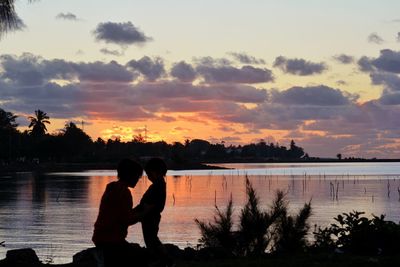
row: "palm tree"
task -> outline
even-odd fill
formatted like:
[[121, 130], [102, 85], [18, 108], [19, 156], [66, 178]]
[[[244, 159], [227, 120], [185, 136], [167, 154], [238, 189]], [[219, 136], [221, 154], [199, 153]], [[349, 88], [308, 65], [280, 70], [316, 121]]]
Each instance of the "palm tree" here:
[[[18, 16], [15, 10], [15, 0], [0, 0], [0, 36], [6, 32], [20, 29], [24, 27], [24, 25], [22, 21]], [[31, 2], [36, 0], [27, 0]]]
[[31, 116], [29, 118], [31, 122], [30, 123], [29, 128], [32, 128], [31, 133], [35, 136], [42, 136], [46, 133], [47, 129], [45, 124], [50, 124], [49, 117], [46, 113], [39, 109], [37, 110], [35, 110], [35, 117]]
[[10, 112], [8, 112], [0, 108], [0, 129], [15, 129], [18, 125], [15, 121], [17, 117], [17, 116]]

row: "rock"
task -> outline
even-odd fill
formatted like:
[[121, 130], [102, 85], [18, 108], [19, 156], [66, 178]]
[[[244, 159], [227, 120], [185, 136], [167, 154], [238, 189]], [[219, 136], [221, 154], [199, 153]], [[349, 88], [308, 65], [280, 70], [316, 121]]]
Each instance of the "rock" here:
[[171, 244], [164, 244], [165, 250], [166, 250], [168, 255], [174, 259], [178, 259], [182, 258], [184, 254], [183, 250], [181, 250], [178, 246]]
[[74, 255], [73, 256], [73, 264], [77, 266], [94, 267], [98, 266], [99, 267], [103, 267], [103, 256], [102, 251], [94, 247], [93, 248], [89, 248], [85, 250], [79, 252]]
[[25, 248], [23, 249], [19, 249], [11, 250], [7, 251], [6, 256], [5, 262], [10, 266], [16, 266], [20, 265], [29, 266], [36, 266], [41, 264], [38, 257], [33, 249], [29, 248]]
[[196, 250], [190, 247], [186, 247], [184, 250], [183, 255], [183, 259], [186, 260], [191, 260], [195, 259], [196, 255]]

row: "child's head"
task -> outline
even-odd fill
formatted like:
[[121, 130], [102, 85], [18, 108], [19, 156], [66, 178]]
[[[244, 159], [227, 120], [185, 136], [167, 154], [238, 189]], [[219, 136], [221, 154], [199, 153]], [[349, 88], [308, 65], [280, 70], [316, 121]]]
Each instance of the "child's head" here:
[[163, 179], [167, 172], [167, 166], [165, 162], [160, 158], [151, 158], [146, 164], [144, 169], [150, 181], [154, 182], [158, 180], [159, 179]]
[[134, 161], [130, 159], [124, 159], [119, 162], [117, 169], [118, 176], [119, 180], [123, 181], [127, 183], [129, 187], [134, 187], [137, 183], [140, 178], [143, 174], [143, 169], [141, 165], [135, 161]]

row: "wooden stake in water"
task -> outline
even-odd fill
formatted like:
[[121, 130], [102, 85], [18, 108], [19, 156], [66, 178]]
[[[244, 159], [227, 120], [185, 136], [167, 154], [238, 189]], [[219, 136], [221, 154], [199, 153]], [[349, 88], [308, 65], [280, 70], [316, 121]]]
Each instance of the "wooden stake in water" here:
[[400, 201], [400, 187], [398, 187], [397, 190], [398, 190], [399, 198], [399, 203]]
[[173, 206], [175, 206], [175, 196], [176, 195], [172, 194], [173, 200]]

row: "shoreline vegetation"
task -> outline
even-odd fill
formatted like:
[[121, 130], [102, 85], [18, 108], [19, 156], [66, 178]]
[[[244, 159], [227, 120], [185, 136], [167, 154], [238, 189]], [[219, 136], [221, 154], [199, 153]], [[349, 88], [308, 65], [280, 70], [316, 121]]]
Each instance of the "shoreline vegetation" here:
[[95, 169], [115, 169], [117, 162], [123, 158], [131, 158], [143, 162], [152, 157], [159, 157], [164, 159], [171, 170], [195, 169], [209, 169], [222, 168], [208, 165], [223, 163], [242, 163], [325, 162], [399, 162], [400, 159], [368, 159], [352, 157], [346, 157], [341, 154], [332, 154], [337, 158], [322, 158], [310, 156], [304, 149], [291, 140], [288, 146], [263, 140], [253, 143], [237, 145], [227, 144], [223, 141], [215, 143], [200, 139], [187, 139], [183, 142], [168, 143], [164, 141], [150, 142], [146, 135], [134, 135], [130, 141], [122, 141], [117, 137], [105, 140], [99, 137], [95, 140], [90, 137], [79, 124], [72, 122], [66, 123], [64, 128], [53, 134], [47, 133], [47, 125], [51, 123], [48, 114], [41, 110], [35, 110], [35, 115], [28, 117], [30, 130], [20, 131], [16, 122], [17, 116], [11, 112], [6, 111], [0, 108], [0, 172], [20, 172], [37, 171], [41, 172], [52, 171], [79, 171]]

